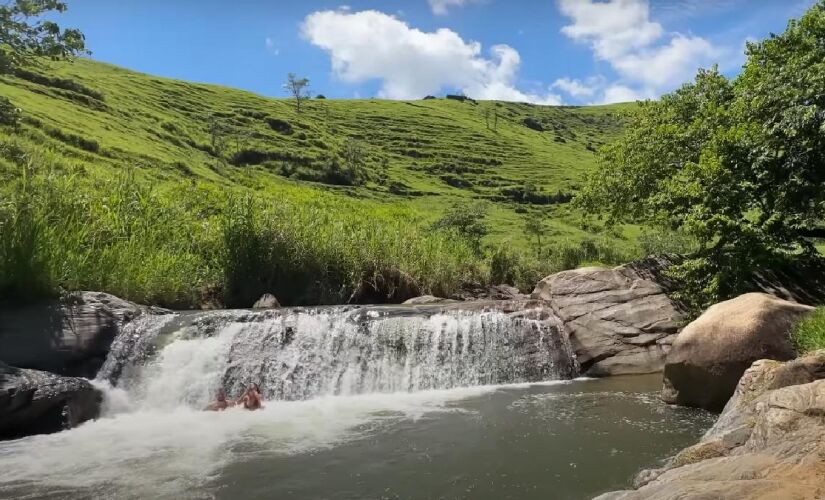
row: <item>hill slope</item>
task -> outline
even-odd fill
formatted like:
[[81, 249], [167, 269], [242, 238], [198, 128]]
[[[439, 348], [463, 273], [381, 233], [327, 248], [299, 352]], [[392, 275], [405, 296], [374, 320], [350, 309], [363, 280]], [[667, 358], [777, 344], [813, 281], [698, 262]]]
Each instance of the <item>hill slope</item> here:
[[[594, 150], [620, 134], [626, 105], [575, 108], [451, 99], [430, 99], [407, 102], [375, 100], [313, 100], [304, 102], [300, 114], [289, 99], [270, 99], [239, 90], [159, 78], [88, 60], [70, 63], [56, 63], [0, 80], [0, 93], [25, 111], [20, 129], [0, 129], [0, 176], [4, 187], [21, 178], [26, 158], [35, 152], [60, 166], [48, 169], [66, 171], [85, 179], [117, 179], [127, 171], [133, 184], [161, 188], [181, 185], [182, 180], [228, 198], [237, 193], [255, 193], [259, 199], [326, 204], [325, 214], [348, 212], [360, 218], [401, 217], [424, 229], [454, 204], [481, 203], [488, 209], [491, 232], [484, 242], [492, 247], [502, 244], [526, 252], [530, 248], [523, 227], [526, 218], [541, 218], [549, 229], [544, 239], [576, 243], [591, 237], [567, 204], [586, 172], [595, 166]], [[615, 231], [608, 246], [633, 252], [636, 243]]]
[[[366, 155], [366, 168], [374, 177], [364, 187], [334, 190], [369, 199], [408, 205], [435, 216], [451, 202], [479, 199], [492, 201], [495, 235], [513, 234], [500, 225], [517, 221], [516, 210], [542, 211], [561, 234], [582, 237], [567, 209], [555, 210], [542, 204], [568, 199], [586, 171], [594, 166], [594, 149], [620, 133], [622, 106], [571, 108], [496, 102], [459, 101], [443, 99], [406, 102], [375, 100], [311, 100], [297, 113], [292, 100], [271, 99], [232, 89], [157, 78], [84, 59], [70, 64], [51, 64], [48, 70], [0, 81], [0, 91], [33, 118], [25, 127], [46, 132], [46, 140], [56, 142], [59, 150], [90, 149], [94, 156], [83, 156], [91, 163], [106, 168], [130, 165], [159, 180], [189, 175], [220, 183], [283, 185], [290, 177], [302, 184], [323, 179], [321, 171], [327, 158], [343, 150], [349, 138], [362, 142]], [[537, 203], [517, 203], [527, 184], [545, 191], [532, 197]], [[211, 131], [217, 129], [224, 162], [215, 158]], [[376, 177], [385, 168], [387, 180], [379, 184]]]

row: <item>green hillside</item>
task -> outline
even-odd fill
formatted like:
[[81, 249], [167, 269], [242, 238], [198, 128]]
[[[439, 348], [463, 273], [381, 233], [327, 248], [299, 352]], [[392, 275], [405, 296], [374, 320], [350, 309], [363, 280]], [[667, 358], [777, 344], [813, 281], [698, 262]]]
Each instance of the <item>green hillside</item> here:
[[[595, 149], [618, 136], [628, 105], [585, 107], [552, 107], [524, 104], [446, 99], [408, 101], [312, 99], [304, 102], [299, 114], [291, 100], [266, 98], [247, 92], [211, 85], [194, 84], [146, 75], [83, 59], [68, 63], [58, 63], [0, 78], [0, 93], [24, 111], [20, 127], [0, 129], [0, 177], [9, 190], [27, 169], [53, 182], [56, 175], [75, 186], [61, 189], [89, 189], [90, 197], [125, 183], [166, 199], [175, 198], [188, 187], [201, 193], [195, 198], [223, 200], [251, 194], [256, 200], [299, 207], [322, 206], [323, 218], [347, 215], [365, 220], [404, 220], [426, 235], [432, 222], [456, 204], [481, 203], [489, 213], [490, 234], [483, 241], [489, 255], [502, 246], [527, 256], [534, 252], [524, 231], [525, 219], [539, 219], [547, 226], [544, 240], [548, 245], [596, 247], [575, 260], [615, 260], [601, 257], [600, 248], [609, 248], [611, 255], [639, 253], [632, 228], [612, 229], [610, 235], [592, 235], [568, 203], [586, 172], [595, 166]], [[179, 298], [180, 289], [149, 294], [149, 283], [139, 299], [198, 304], [204, 297]], [[489, 278], [490, 263], [478, 255], [480, 268], [472, 271], [474, 283]], [[527, 280], [548, 269], [582, 262], [542, 264], [542, 253]], [[343, 293], [322, 299], [303, 296], [294, 302], [341, 300]], [[60, 278], [61, 286], [96, 284]], [[520, 280], [503, 273], [506, 281]]]

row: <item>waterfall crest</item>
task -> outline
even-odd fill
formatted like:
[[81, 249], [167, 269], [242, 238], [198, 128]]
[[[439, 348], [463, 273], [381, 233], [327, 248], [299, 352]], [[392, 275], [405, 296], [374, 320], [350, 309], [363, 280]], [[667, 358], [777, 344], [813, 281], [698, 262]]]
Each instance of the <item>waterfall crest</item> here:
[[249, 382], [259, 383], [267, 400], [302, 400], [320, 396], [418, 391], [484, 385], [567, 379], [577, 376], [577, 367], [562, 325], [554, 315], [541, 306], [502, 307], [464, 304], [440, 307], [347, 307], [303, 308], [263, 311], [218, 311], [143, 317], [122, 329], [98, 377], [128, 391], [149, 406], [164, 407], [179, 405], [197, 406], [205, 404], [220, 386], [235, 398]]

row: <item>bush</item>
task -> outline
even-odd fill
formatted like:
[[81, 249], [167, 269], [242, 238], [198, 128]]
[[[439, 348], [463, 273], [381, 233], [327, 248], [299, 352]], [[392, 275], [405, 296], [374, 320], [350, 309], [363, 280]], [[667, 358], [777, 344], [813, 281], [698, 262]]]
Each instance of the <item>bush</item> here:
[[645, 256], [669, 254], [689, 255], [694, 253], [699, 250], [699, 244], [696, 238], [682, 231], [674, 231], [663, 229], [644, 229], [638, 238], [638, 242]]
[[18, 108], [6, 97], [0, 96], [0, 125], [15, 127], [19, 126], [20, 121], [22, 117], [22, 111]]
[[825, 349], [825, 307], [820, 307], [812, 314], [798, 324], [792, 333], [792, 339], [797, 350], [801, 354], [821, 349]]
[[487, 210], [485, 206], [480, 204], [466, 205], [468, 204], [457, 204], [445, 213], [434, 225], [434, 229], [442, 230], [446, 232], [450, 232], [468, 241], [477, 254], [481, 255], [481, 239], [488, 234], [489, 228], [486, 222]]

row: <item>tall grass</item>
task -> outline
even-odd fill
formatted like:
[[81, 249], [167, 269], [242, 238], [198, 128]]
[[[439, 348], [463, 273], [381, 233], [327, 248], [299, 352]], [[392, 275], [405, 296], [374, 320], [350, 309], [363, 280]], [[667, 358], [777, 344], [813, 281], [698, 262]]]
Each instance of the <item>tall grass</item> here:
[[809, 352], [821, 349], [825, 349], [825, 307], [820, 307], [813, 313], [798, 324], [792, 333], [792, 339], [797, 349], [800, 354]]
[[227, 192], [194, 183], [170, 183], [155, 188], [132, 171], [107, 179], [91, 179], [45, 150], [5, 156], [18, 171], [0, 211], [0, 299], [24, 301], [55, 294], [61, 289], [100, 289], [137, 301], [176, 307], [194, 307], [211, 300], [233, 306], [249, 306], [261, 293], [272, 292], [285, 304], [344, 303], [363, 283], [374, 283], [377, 295], [386, 291], [386, 300], [393, 300], [392, 286], [391, 276], [405, 276], [420, 293], [453, 294], [463, 283], [482, 279], [483, 266], [466, 242], [431, 230], [414, 218], [368, 210], [322, 197], [297, 203], [252, 194], [239, 188]]
[[502, 247], [479, 254], [471, 242], [450, 232], [434, 230], [414, 213], [394, 208], [378, 208], [308, 191], [305, 198], [288, 200], [238, 187], [224, 189], [195, 181], [153, 184], [132, 169], [108, 177], [87, 175], [83, 167], [45, 147], [10, 139], [0, 143], [0, 172], [11, 172], [0, 206], [0, 300], [27, 301], [58, 294], [62, 290], [103, 290], [137, 302], [192, 309], [206, 303], [248, 308], [262, 293], [273, 293], [285, 305], [333, 304], [350, 301], [395, 302], [413, 294], [453, 295], [466, 285], [509, 283], [528, 291], [547, 274], [594, 261], [613, 264], [632, 258], [616, 252], [607, 240], [590, 239], [579, 242], [554, 241], [539, 259]]

